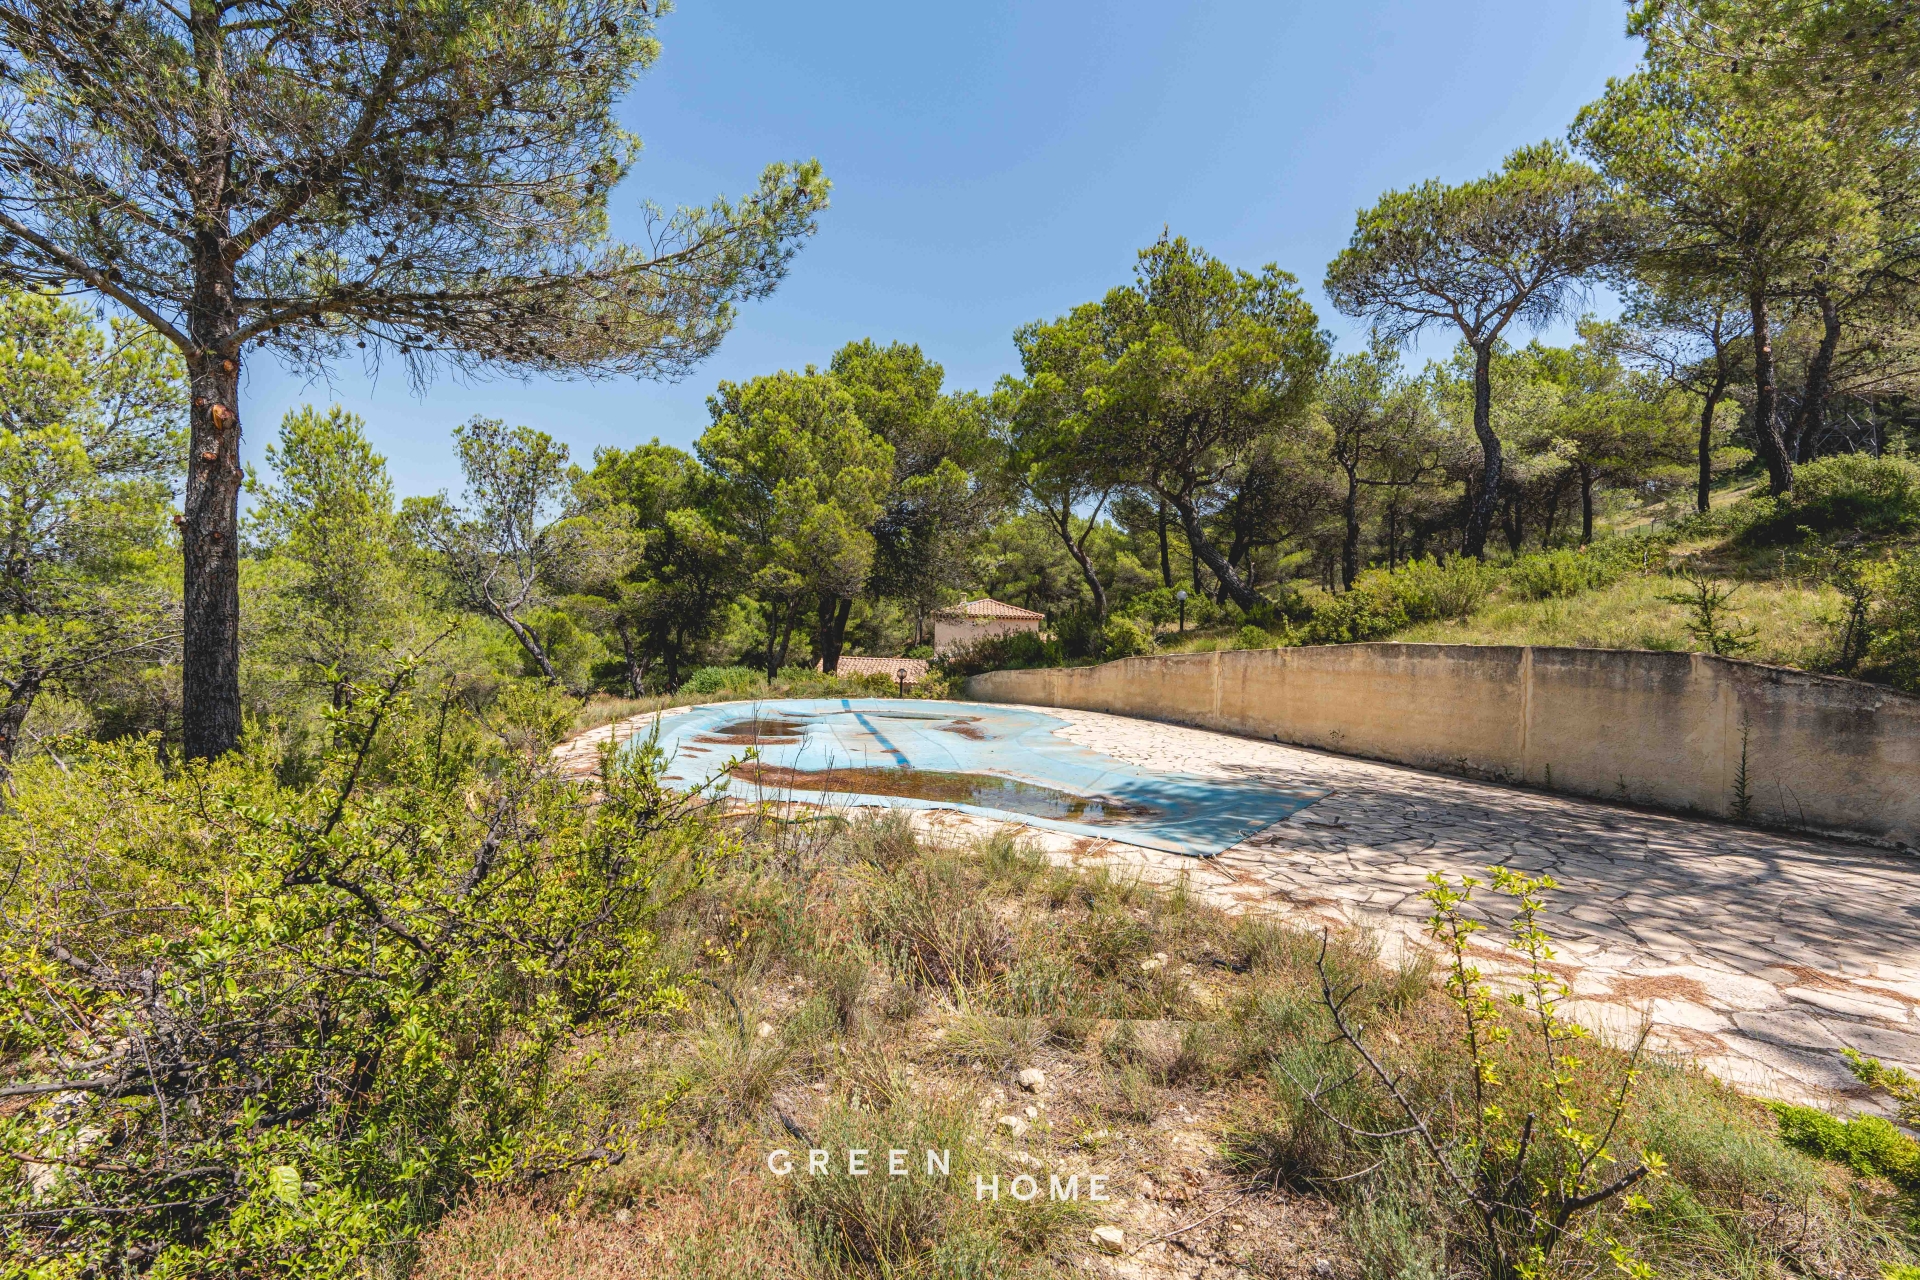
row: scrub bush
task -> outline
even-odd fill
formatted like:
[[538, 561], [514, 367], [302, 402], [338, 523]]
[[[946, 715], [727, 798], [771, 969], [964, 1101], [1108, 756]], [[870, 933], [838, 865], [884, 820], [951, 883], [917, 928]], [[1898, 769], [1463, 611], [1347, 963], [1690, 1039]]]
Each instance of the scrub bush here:
[[1241, 627], [1235, 637], [1234, 648], [1241, 650], [1257, 650], [1278, 647], [1275, 638], [1263, 628], [1249, 624]]
[[742, 666], [704, 667], [691, 672], [678, 691], [683, 694], [709, 696], [719, 694], [750, 695], [767, 690], [767, 681], [762, 671]]
[[1793, 493], [1781, 499], [1753, 499], [1736, 536], [1747, 544], [1770, 545], [1798, 541], [1805, 531], [1818, 536], [1839, 533], [1882, 535], [1920, 529], [1920, 466], [1904, 458], [1848, 454], [1818, 459], [1795, 470]]
[[1866, 662], [1899, 688], [1912, 693], [1920, 693], [1920, 551], [1911, 551], [1876, 570], [1875, 583], [1878, 599], [1871, 612], [1871, 637], [1866, 646]]
[[655, 915], [728, 840], [659, 786], [655, 752], [606, 756], [598, 795], [553, 773], [548, 751], [570, 716], [564, 699], [518, 686], [488, 711], [468, 710], [453, 693], [415, 697], [403, 677], [330, 716], [331, 743], [308, 785], [282, 786], [267, 748], [166, 769], [151, 742], [113, 744], [22, 767], [1, 825], [0, 1084], [12, 1098], [0, 1121], [0, 1250], [12, 1275], [358, 1275], [366, 1259], [403, 1246], [475, 1185], [506, 1185], [617, 1155], [648, 1117], [575, 1109], [564, 1126], [548, 1114], [584, 1039], [682, 1001], [655, 947]]
[[1153, 638], [1147, 629], [1131, 618], [1121, 615], [1113, 615], [1107, 621], [1104, 628], [1104, 659], [1109, 660], [1152, 653], [1155, 647]]
[[1358, 576], [1351, 589], [1320, 606], [1307, 626], [1307, 643], [1352, 643], [1380, 638], [1418, 623], [1465, 618], [1484, 602], [1498, 584], [1499, 571], [1471, 557], [1451, 556], [1443, 560], [1418, 559], [1392, 570], [1370, 570]]
[[1883, 1118], [1865, 1115], [1846, 1120], [1813, 1108], [1788, 1104], [1775, 1104], [1773, 1109], [1780, 1122], [1782, 1139], [1791, 1147], [1822, 1158], [1847, 1165], [1858, 1175], [1883, 1177], [1908, 1192], [1920, 1192], [1920, 1144]]
[[1586, 550], [1561, 549], [1521, 557], [1508, 568], [1508, 582], [1516, 594], [1527, 600], [1566, 598], [1609, 585], [1619, 577], [1618, 568], [1607, 559]]
[[1044, 640], [1034, 632], [1018, 632], [1005, 635], [985, 637], [955, 649], [934, 661], [933, 667], [950, 678], [961, 679], [993, 670], [1059, 666], [1066, 660], [1063, 645], [1059, 640]]

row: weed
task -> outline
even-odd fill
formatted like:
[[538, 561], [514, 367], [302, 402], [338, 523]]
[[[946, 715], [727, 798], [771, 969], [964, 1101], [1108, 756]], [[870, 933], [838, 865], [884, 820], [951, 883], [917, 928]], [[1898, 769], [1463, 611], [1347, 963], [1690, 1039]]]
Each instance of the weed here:
[[1125, 967], [1137, 967], [1152, 942], [1152, 933], [1146, 926], [1121, 909], [1105, 905], [1092, 911], [1079, 929], [1079, 943], [1086, 960], [1096, 975], [1111, 976]]
[[1911, 1127], [1920, 1127], [1920, 1080], [1903, 1069], [1885, 1066], [1877, 1059], [1848, 1048], [1841, 1050], [1851, 1072], [1868, 1088], [1887, 1094], [1897, 1105], [1902, 1122]]
[[1106, 1074], [1102, 1110], [1115, 1118], [1140, 1123], [1149, 1123], [1158, 1115], [1160, 1108], [1160, 1092], [1150, 1068], [1140, 1062], [1124, 1062]]
[[1050, 1029], [1044, 1020], [1030, 1017], [1004, 1017], [981, 1014], [960, 1014], [949, 1024], [943, 1043], [948, 1055], [956, 1060], [1001, 1069], [1013, 1067], [1029, 1061], [1049, 1041]]
[[1616, 563], [1586, 550], [1561, 549], [1521, 557], [1508, 568], [1508, 581], [1516, 595], [1528, 600], [1543, 600], [1567, 598], [1608, 585], [1620, 575]]
[[1746, 822], [1751, 820], [1752, 812], [1751, 778], [1749, 768], [1749, 742], [1751, 725], [1743, 715], [1740, 739], [1740, 752], [1734, 777], [1729, 815], [1736, 822]]
[[1730, 601], [1739, 590], [1738, 585], [1724, 584], [1697, 566], [1681, 566], [1673, 575], [1685, 587], [1659, 596], [1664, 601], [1682, 606], [1689, 610], [1690, 618], [1686, 625], [1687, 632], [1710, 652], [1719, 656], [1733, 656], [1750, 651], [1758, 629], [1743, 624], [1730, 608]]
[[913, 864], [881, 882], [868, 899], [869, 930], [875, 946], [881, 948], [902, 978], [947, 989], [964, 1000], [967, 990], [991, 980], [1006, 968], [1012, 954], [1012, 938], [1004, 922], [973, 892], [956, 860], [930, 859]]
[[[1323, 1002], [1342, 1040], [1395, 1105], [1405, 1123], [1399, 1132], [1418, 1138], [1440, 1180], [1468, 1207], [1475, 1252], [1491, 1280], [1523, 1280], [1544, 1273], [1551, 1255], [1570, 1238], [1582, 1236], [1582, 1216], [1664, 1170], [1662, 1158], [1649, 1151], [1624, 1168], [1610, 1147], [1625, 1112], [1638, 1071], [1638, 1048], [1617, 1081], [1595, 1090], [1590, 1061], [1577, 1050], [1586, 1033], [1558, 1011], [1569, 992], [1550, 970], [1554, 952], [1539, 922], [1544, 893], [1556, 887], [1550, 877], [1537, 879], [1497, 866], [1490, 869], [1494, 889], [1515, 903], [1507, 944], [1524, 966], [1519, 990], [1505, 1002], [1520, 1025], [1521, 1041], [1469, 954], [1470, 939], [1485, 927], [1464, 912], [1479, 881], [1465, 876], [1457, 889], [1435, 872], [1425, 896], [1434, 909], [1429, 928], [1449, 958], [1443, 986], [1459, 1015], [1473, 1105], [1465, 1124], [1450, 1140], [1439, 1128], [1437, 1116], [1408, 1096], [1400, 1074], [1387, 1069], [1365, 1042], [1347, 1009], [1359, 985], [1338, 992], [1324, 963], [1320, 967]], [[1314, 1094], [1307, 1095], [1317, 1111], [1351, 1138], [1371, 1131], [1340, 1117]], [[1591, 1121], [1584, 1095], [1598, 1092], [1605, 1098]], [[1623, 1270], [1641, 1265], [1617, 1258]]]
[[1920, 1144], [1882, 1117], [1864, 1115], [1845, 1120], [1812, 1108], [1781, 1103], [1773, 1108], [1780, 1121], [1782, 1137], [1793, 1148], [1849, 1166], [1857, 1175], [1882, 1177], [1909, 1192], [1920, 1192]]
[[818, 995], [826, 1002], [832, 1013], [835, 1028], [842, 1033], [856, 1031], [859, 1026], [860, 1003], [872, 980], [872, 972], [865, 957], [848, 949], [808, 955], [804, 968]]
[[851, 823], [842, 839], [843, 848], [853, 860], [864, 863], [891, 875], [917, 856], [921, 850], [910, 812], [899, 809], [883, 809], [876, 815], [863, 817]]
[[694, 1043], [683, 1070], [680, 1089], [693, 1112], [707, 1126], [757, 1115], [767, 1104], [793, 1053], [791, 1043], [785, 1038], [743, 1033], [730, 1015], [712, 1020]]

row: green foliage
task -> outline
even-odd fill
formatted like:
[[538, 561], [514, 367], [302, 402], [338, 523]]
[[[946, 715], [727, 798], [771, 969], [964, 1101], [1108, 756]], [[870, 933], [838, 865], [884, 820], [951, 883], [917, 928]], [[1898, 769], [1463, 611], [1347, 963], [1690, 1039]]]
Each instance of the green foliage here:
[[405, 500], [401, 518], [413, 539], [424, 548], [460, 606], [505, 624], [544, 677], [557, 681], [558, 673], [538, 637], [520, 615], [549, 599], [555, 576], [579, 572], [571, 563], [585, 551], [571, 529], [552, 520], [571, 481], [567, 448], [543, 432], [478, 416], [454, 430], [455, 445], [466, 481], [462, 504], [454, 505], [445, 494]]
[[1257, 650], [1277, 647], [1275, 640], [1271, 633], [1260, 627], [1248, 623], [1240, 628], [1234, 637], [1234, 648], [1242, 650]]
[[[1084, 398], [1088, 419], [1085, 447], [1111, 472], [1146, 487], [1176, 515], [1189, 546], [1239, 608], [1250, 609], [1260, 600], [1232, 563], [1252, 545], [1273, 545], [1306, 523], [1303, 507], [1287, 491], [1301, 470], [1281, 457], [1283, 439], [1304, 427], [1318, 377], [1329, 356], [1327, 340], [1293, 276], [1269, 263], [1257, 273], [1231, 268], [1181, 237], [1164, 238], [1139, 254], [1132, 286], [1111, 291], [1096, 307], [1100, 365]], [[1201, 514], [1211, 507], [1240, 518], [1224, 553]]]
[[830, 372], [853, 399], [855, 412], [865, 426], [894, 448], [892, 484], [883, 510], [872, 526], [877, 545], [867, 588], [872, 594], [910, 601], [922, 613], [929, 612], [964, 575], [969, 548], [1003, 507], [998, 451], [992, 435], [988, 399], [972, 393], [942, 394], [944, 371], [915, 345], [894, 343], [884, 346], [868, 339], [843, 346], [831, 360]]
[[1507, 570], [1507, 580], [1513, 590], [1523, 598], [1531, 600], [1566, 598], [1610, 585], [1621, 573], [1617, 564], [1584, 548], [1577, 550], [1562, 549], [1519, 557]]
[[[1495, 1280], [1518, 1280], [1545, 1273], [1552, 1255], [1567, 1242], [1593, 1231], [1585, 1222], [1597, 1206], [1666, 1171], [1663, 1158], [1650, 1150], [1626, 1161], [1611, 1146], [1639, 1074], [1639, 1046], [1617, 1079], [1606, 1079], [1598, 1062], [1581, 1048], [1589, 1033], [1559, 1012], [1571, 992], [1554, 973], [1555, 952], [1540, 922], [1544, 894], [1558, 887], [1550, 877], [1531, 877], [1497, 865], [1489, 869], [1493, 889], [1513, 903], [1506, 944], [1522, 968], [1517, 991], [1499, 1000], [1472, 958], [1471, 939], [1486, 926], [1465, 914], [1479, 880], [1463, 876], [1457, 889], [1437, 872], [1429, 876], [1430, 932], [1448, 957], [1443, 986], [1459, 1017], [1473, 1105], [1453, 1152], [1444, 1150], [1429, 1130], [1422, 1133], [1428, 1154], [1443, 1177], [1472, 1205], [1480, 1261]], [[1373, 1073], [1393, 1092], [1392, 1080], [1369, 1058]], [[1403, 1100], [1402, 1108], [1418, 1125], [1426, 1123]], [[1616, 1246], [1614, 1260], [1625, 1271], [1630, 1263]], [[1342, 1023], [1342, 1036], [1358, 1047], [1357, 1036]], [[1629, 1208], [1645, 1205], [1639, 1197], [1629, 1197]], [[1328, 1003], [1340, 1016], [1329, 986]]]
[[1912, 693], [1920, 693], [1920, 550], [1911, 550], [1898, 557], [1878, 571], [1876, 578], [1879, 599], [1872, 611], [1870, 626], [1872, 637], [1867, 646], [1867, 661], [1889, 678], [1898, 687]]
[[1063, 645], [1058, 639], [1044, 639], [1035, 632], [1016, 632], [1004, 635], [984, 637], [961, 646], [935, 659], [934, 665], [947, 676], [960, 679], [994, 670], [1058, 666], [1064, 665], [1066, 657]]
[[1687, 608], [1691, 614], [1686, 626], [1688, 633], [1711, 653], [1721, 656], [1736, 656], [1751, 649], [1756, 629], [1742, 625], [1739, 616], [1732, 611], [1730, 603], [1739, 590], [1738, 584], [1724, 583], [1699, 566], [1684, 563], [1674, 570], [1673, 577], [1681, 586], [1660, 596], [1661, 600]]
[[287, 572], [277, 579], [260, 656], [285, 665], [305, 683], [329, 687], [337, 706], [372, 673], [386, 666], [394, 646], [410, 638], [408, 624], [415, 600], [402, 565], [404, 549], [384, 459], [370, 449], [361, 419], [335, 405], [324, 414], [309, 406], [286, 414], [276, 441], [266, 449], [266, 462], [275, 474], [271, 484], [249, 475], [249, 529], [257, 554], [284, 562]]
[[118, 663], [160, 656], [178, 622], [167, 616], [177, 605], [155, 579], [167, 542], [168, 474], [177, 464], [185, 397], [178, 364], [143, 326], [122, 321], [103, 329], [72, 304], [41, 293], [0, 292], [0, 775], [22, 746], [23, 722], [42, 692], [76, 692]]
[[1868, 1088], [1885, 1093], [1892, 1098], [1898, 1108], [1902, 1123], [1920, 1128], [1920, 1079], [1904, 1069], [1886, 1066], [1877, 1059], [1847, 1048], [1841, 1051], [1851, 1072]]
[[1305, 643], [1323, 644], [1346, 643], [1377, 639], [1417, 623], [1466, 617], [1497, 587], [1499, 571], [1467, 556], [1450, 556], [1442, 560], [1422, 559], [1410, 561], [1394, 570], [1370, 570], [1357, 577], [1352, 588], [1317, 608], [1304, 633]]
[[692, 456], [656, 441], [627, 450], [597, 450], [593, 472], [575, 482], [570, 514], [589, 543], [605, 551], [571, 568], [569, 607], [617, 644], [627, 693], [637, 696], [648, 684], [653, 664], [665, 664], [664, 679], [651, 681], [672, 688], [691, 654], [700, 651], [725, 623], [747, 581], [744, 549], [715, 506], [712, 480]]
[[1904, 532], [1920, 527], [1920, 466], [1905, 457], [1877, 457], [1857, 452], [1823, 458], [1797, 467], [1790, 505], [1798, 523], [1824, 533], [1842, 530], [1869, 535]]
[[722, 693], [738, 697], [752, 695], [766, 690], [768, 683], [764, 673], [756, 669], [739, 666], [723, 667], [703, 667], [692, 672], [681, 686], [679, 693], [704, 696]]
[[1738, 537], [1747, 545], [1766, 546], [1792, 543], [1808, 537], [1841, 534], [1881, 536], [1920, 529], [1920, 466], [1902, 457], [1875, 457], [1865, 454], [1839, 454], [1796, 467], [1793, 491], [1777, 499], [1757, 499]]
[[1809, 1107], [1778, 1103], [1772, 1105], [1779, 1122], [1783, 1140], [1798, 1150], [1846, 1165], [1857, 1175], [1883, 1177], [1909, 1192], [1920, 1192], [1920, 1145], [1890, 1122], [1878, 1116], [1859, 1116], [1845, 1120]]
[[859, 420], [852, 394], [833, 377], [810, 367], [803, 373], [783, 372], [738, 383], [723, 382], [708, 404], [712, 422], [696, 443], [697, 454], [713, 474], [728, 527], [750, 550], [753, 587], [767, 609], [767, 672], [771, 677], [784, 661], [787, 643], [804, 603], [817, 600], [824, 623], [832, 610], [863, 592], [877, 550], [872, 528], [892, 487], [896, 450]]
[[7, 1258], [42, 1275], [357, 1275], [366, 1256], [405, 1241], [476, 1184], [509, 1182], [617, 1154], [651, 1119], [646, 1106], [617, 1115], [576, 1106], [562, 1125], [548, 1111], [587, 1038], [681, 1001], [656, 948], [652, 920], [727, 842], [658, 784], [659, 756], [643, 749], [608, 758], [595, 790], [554, 776], [548, 752], [569, 713], [552, 695], [518, 690], [487, 711], [469, 711], [451, 688], [412, 696], [399, 678], [333, 715], [333, 741], [310, 784], [281, 786], [263, 749], [184, 769], [164, 769], [148, 743], [132, 742], [21, 770], [0, 831], [0, 855], [12, 869], [0, 907], [0, 1061], [13, 1103], [0, 1121], [0, 1187]]
[[1109, 617], [1103, 628], [1104, 649], [1103, 657], [1108, 660], [1154, 653], [1155, 645], [1152, 633], [1130, 617], [1118, 614]]
[[1104, 655], [1105, 625], [1093, 609], [1075, 609], [1066, 610], [1051, 621], [1054, 635], [1068, 660], [1101, 659]]
[[1451, 187], [1436, 180], [1384, 195], [1374, 207], [1359, 212], [1351, 241], [1328, 266], [1324, 286], [1335, 307], [1348, 315], [1369, 318], [1377, 334], [1399, 343], [1434, 325], [1454, 325], [1473, 356], [1471, 423], [1482, 450], [1481, 475], [1470, 500], [1464, 548], [1469, 555], [1481, 556], [1501, 483], [1504, 460], [1490, 412], [1492, 354], [1510, 323], [1539, 326], [1557, 316], [1579, 280], [1608, 255], [1606, 192], [1599, 175], [1571, 158], [1561, 144], [1543, 143], [1512, 152], [1498, 172]]

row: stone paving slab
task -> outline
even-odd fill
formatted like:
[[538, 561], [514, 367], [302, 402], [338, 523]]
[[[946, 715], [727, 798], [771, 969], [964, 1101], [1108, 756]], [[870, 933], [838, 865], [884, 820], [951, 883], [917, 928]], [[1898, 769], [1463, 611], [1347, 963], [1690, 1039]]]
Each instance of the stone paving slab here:
[[[1351, 925], [1377, 931], [1390, 959], [1409, 947], [1426, 947], [1425, 876], [1483, 873], [1493, 863], [1557, 880], [1545, 919], [1576, 998], [1576, 1016], [1607, 1035], [1630, 1039], [1646, 1023], [1655, 1050], [1682, 1053], [1746, 1092], [1820, 1104], [1845, 1097], [1872, 1108], [1838, 1054], [1844, 1045], [1920, 1071], [1920, 859], [1861, 846], [1641, 811], [1195, 729], [1076, 710], [1035, 707], [1068, 723], [1060, 732], [1071, 741], [1141, 767], [1186, 775], [1332, 789], [1329, 796], [1208, 860], [1124, 844], [1124, 829], [1101, 841], [1034, 830], [1033, 839], [1057, 861], [1107, 867], [1164, 883], [1185, 875], [1195, 891], [1229, 910], [1269, 912], [1305, 924]], [[970, 815], [934, 810], [915, 819], [932, 830], [957, 833], [993, 825]], [[578, 739], [563, 750], [590, 766], [595, 743]], [[634, 728], [617, 724], [590, 736], [626, 738]], [[1489, 929], [1487, 960], [1498, 959], [1498, 931]]]

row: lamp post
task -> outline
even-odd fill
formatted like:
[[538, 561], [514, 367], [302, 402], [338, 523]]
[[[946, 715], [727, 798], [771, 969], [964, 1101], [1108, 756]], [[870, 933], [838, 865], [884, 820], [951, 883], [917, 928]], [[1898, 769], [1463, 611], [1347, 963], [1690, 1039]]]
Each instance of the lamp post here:
[[899, 696], [904, 698], [908, 677], [908, 671], [904, 666], [897, 669], [897, 677], [899, 689]]
[[1179, 608], [1179, 633], [1184, 635], [1185, 606], [1188, 596], [1186, 589], [1179, 589], [1175, 593]]

